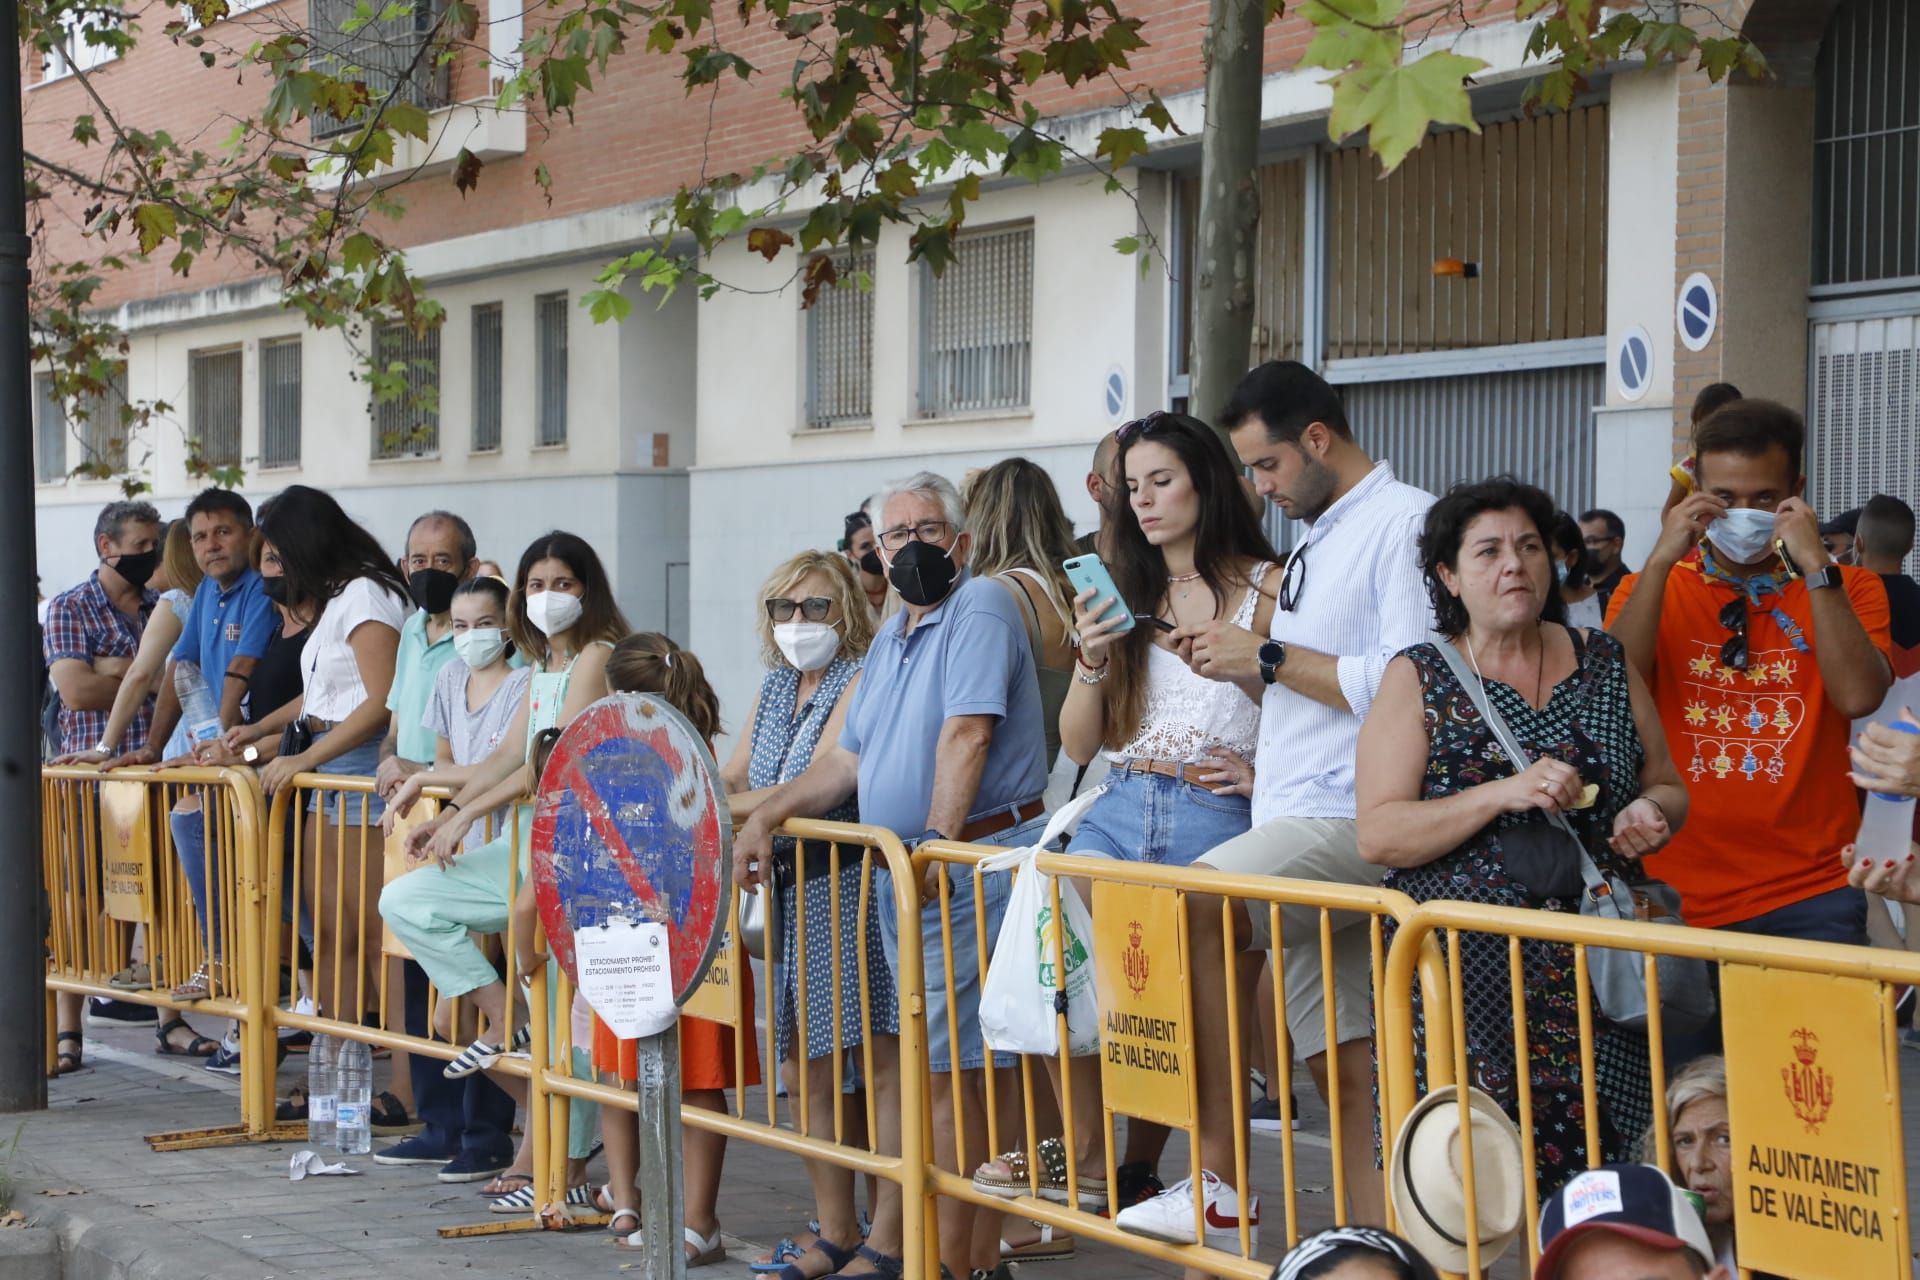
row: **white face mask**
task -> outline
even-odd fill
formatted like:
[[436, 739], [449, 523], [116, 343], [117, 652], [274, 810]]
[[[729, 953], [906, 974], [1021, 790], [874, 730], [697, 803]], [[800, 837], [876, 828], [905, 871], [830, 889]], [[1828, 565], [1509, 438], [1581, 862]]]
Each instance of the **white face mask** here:
[[796, 620], [775, 625], [772, 630], [776, 644], [789, 663], [799, 671], [812, 672], [827, 667], [839, 652], [841, 640], [834, 624]]
[[525, 603], [529, 621], [548, 638], [565, 632], [578, 622], [583, 612], [583, 604], [579, 597], [555, 591], [545, 591], [528, 596]]
[[1775, 537], [1775, 516], [1773, 512], [1752, 508], [1731, 508], [1708, 527], [1705, 535], [1733, 564], [1748, 565], [1760, 561], [1772, 547]]
[[454, 634], [453, 642], [456, 653], [472, 670], [480, 670], [491, 666], [500, 658], [506, 647], [505, 632], [499, 628], [477, 628]]

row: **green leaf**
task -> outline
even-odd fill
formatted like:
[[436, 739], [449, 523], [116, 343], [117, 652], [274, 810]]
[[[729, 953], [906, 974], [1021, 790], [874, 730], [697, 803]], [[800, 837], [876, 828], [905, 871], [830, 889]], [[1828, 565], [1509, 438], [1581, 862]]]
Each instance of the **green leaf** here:
[[1140, 248], [1140, 240], [1135, 236], [1126, 236], [1116, 239], [1113, 243], [1114, 250], [1124, 255], [1132, 255], [1138, 252]]
[[588, 311], [593, 322], [597, 324], [610, 320], [623, 322], [631, 313], [632, 303], [619, 289], [598, 289], [587, 292], [582, 298], [582, 304]]
[[1107, 159], [1114, 169], [1122, 168], [1133, 156], [1146, 154], [1149, 148], [1145, 131], [1136, 127], [1121, 128], [1113, 127], [1102, 130], [1096, 148], [1096, 155]]
[[176, 234], [177, 224], [175, 211], [169, 206], [147, 202], [136, 207], [132, 213], [138, 234], [141, 253], [150, 253], [160, 245]]
[[365, 232], [356, 232], [343, 240], [340, 251], [341, 266], [350, 273], [360, 273], [372, 267], [381, 255], [381, 246], [373, 236]]
[[98, 140], [99, 136], [94, 117], [90, 114], [83, 114], [76, 117], [71, 132], [71, 138], [85, 146]]
[[387, 107], [382, 122], [395, 133], [427, 142], [430, 120], [427, 110], [408, 102], [396, 101]]
[[[1423, 139], [1432, 124], [1451, 124], [1478, 131], [1466, 85], [1467, 78], [1487, 65], [1484, 61], [1444, 51], [1433, 51], [1409, 65], [1398, 66], [1372, 76], [1352, 71], [1336, 79], [1335, 110], [1330, 124], [1338, 138], [1365, 126], [1369, 131], [1369, 144], [1386, 172], [1396, 168]], [[1348, 81], [1359, 93], [1341, 93]]]

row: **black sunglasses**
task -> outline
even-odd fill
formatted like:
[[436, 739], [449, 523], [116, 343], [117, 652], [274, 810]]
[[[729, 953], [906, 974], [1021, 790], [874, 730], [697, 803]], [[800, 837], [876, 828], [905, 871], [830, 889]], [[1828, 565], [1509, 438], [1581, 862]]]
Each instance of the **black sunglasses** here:
[[1720, 662], [1724, 666], [1743, 673], [1748, 668], [1748, 607], [1745, 597], [1736, 596], [1723, 607], [1719, 615], [1719, 624], [1732, 633], [1720, 649]]
[[830, 598], [817, 596], [798, 601], [786, 598], [769, 598], [764, 602], [770, 620], [776, 623], [785, 623], [792, 619], [797, 609], [807, 621], [818, 622], [825, 621], [834, 604]]
[[1306, 574], [1304, 548], [1291, 553], [1285, 567], [1276, 600], [1279, 609], [1290, 613], [1297, 605]]

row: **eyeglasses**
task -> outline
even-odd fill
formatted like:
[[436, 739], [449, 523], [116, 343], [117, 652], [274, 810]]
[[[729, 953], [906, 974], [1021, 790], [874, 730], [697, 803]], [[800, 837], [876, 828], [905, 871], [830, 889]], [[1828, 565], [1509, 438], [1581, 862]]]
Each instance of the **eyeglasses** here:
[[834, 603], [830, 598], [816, 596], [797, 601], [786, 598], [769, 598], [764, 603], [770, 620], [776, 623], [789, 622], [797, 609], [807, 621], [817, 622], [826, 621]]
[[1304, 549], [1293, 551], [1286, 564], [1276, 600], [1279, 609], [1290, 613], [1297, 605], [1306, 574]]
[[881, 533], [878, 538], [879, 544], [891, 552], [905, 547], [910, 540], [916, 539], [922, 542], [936, 544], [944, 540], [952, 527], [951, 523], [943, 520], [926, 520], [911, 526], [896, 527]]
[[1720, 649], [1720, 662], [1724, 666], [1743, 673], [1748, 668], [1748, 611], [1746, 598], [1737, 595], [1723, 607], [1719, 615], [1719, 624], [1732, 633]]
[[1621, 540], [1621, 539], [1610, 536], [1604, 537], [1588, 537], [1583, 539], [1585, 546], [1590, 549], [1596, 549]]

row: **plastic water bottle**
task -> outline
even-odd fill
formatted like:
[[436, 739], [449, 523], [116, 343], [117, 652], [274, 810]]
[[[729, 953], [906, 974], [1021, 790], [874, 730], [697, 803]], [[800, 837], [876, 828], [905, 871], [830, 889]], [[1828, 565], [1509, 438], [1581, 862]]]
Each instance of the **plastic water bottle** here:
[[182, 661], [175, 664], [174, 683], [181, 709], [184, 729], [192, 745], [196, 747], [219, 738], [221, 734], [218, 704], [196, 663]]
[[335, 1140], [338, 1083], [336, 1078], [339, 1043], [327, 1033], [314, 1034], [309, 1050], [307, 1094], [308, 1120], [308, 1141], [314, 1148], [329, 1149], [333, 1147]]
[[367, 1154], [371, 1148], [371, 1104], [372, 1058], [371, 1047], [364, 1042], [349, 1040], [341, 1043], [338, 1056], [335, 1140], [336, 1149], [343, 1154]]
[[[1868, 793], [1855, 845], [1857, 860], [1904, 863], [1911, 850], [1915, 816], [1915, 801], [1913, 797], [1876, 791]], [[1902, 719], [1895, 721], [1886, 727], [1901, 732], [1920, 735], [1920, 728]]]

